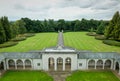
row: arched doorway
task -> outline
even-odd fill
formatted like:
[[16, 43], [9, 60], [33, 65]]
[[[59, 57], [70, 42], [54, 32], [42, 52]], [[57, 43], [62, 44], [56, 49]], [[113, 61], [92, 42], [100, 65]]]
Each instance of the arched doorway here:
[[69, 57], [65, 59], [65, 70], [71, 70], [71, 57], [70, 59]]
[[111, 67], [111, 60], [106, 60], [105, 63], [105, 69], [110, 69]]
[[57, 70], [61, 70], [59, 71], [63, 70], [63, 60], [60, 56], [58, 59], [57, 57]]
[[98, 69], [102, 69], [103, 67], [103, 61], [102, 60], [98, 60], [97, 63], [96, 68]]
[[48, 60], [49, 68], [49, 70], [54, 70], [54, 58], [50, 57]]
[[14, 59], [13, 61], [12, 59], [8, 61], [9, 69], [15, 69], [15, 64]]
[[88, 69], [95, 69], [95, 60], [90, 60], [88, 63]]
[[0, 64], [0, 69], [1, 71], [4, 70], [4, 63], [2, 61]]
[[119, 65], [119, 63], [118, 62], [114, 63], [116, 64], [115, 66], [115, 70], [118, 74], [120, 68]]
[[19, 59], [19, 60], [16, 61], [17, 65], [17, 69], [23, 69], [23, 61]]
[[25, 62], [25, 69], [31, 69], [32, 67], [31, 61], [27, 59], [28, 60], [23, 61]]

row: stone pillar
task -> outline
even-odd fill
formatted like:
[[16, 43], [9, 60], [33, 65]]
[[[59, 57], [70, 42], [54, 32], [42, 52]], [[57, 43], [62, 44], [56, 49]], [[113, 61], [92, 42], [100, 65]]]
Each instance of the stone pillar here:
[[57, 61], [56, 60], [58, 59], [54, 59], [54, 69], [56, 72], [57, 68]]
[[95, 68], [96, 70], [97, 61], [95, 58]]
[[113, 64], [113, 60], [111, 60], [111, 65], [110, 69], [113, 69], [114, 65]]
[[88, 63], [89, 59], [87, 59], [86, 62], [86, 69], [88, 69]]
[[17, 62], [16, 61], [18, 60], [14, 60], [15, 62], [15, 68], [17, 71]]
[[25, 69], [25, 61], [26, 60], [22, 59], [23, 65], [23, 69]]
[[101, 69], [104, 69], [105, 65], [105, 60], [103, 60], [103, 68]]
[[65, 69], [65, 59], [63, 59], [63, 72]]
[[118, 74], [120, 75], [120, 62], [119, 65], [119, 70]]
[[4, 70], [8, 69], [7, 68], [6, 65], [6, 61], [4, 59], [3, 62]]
[[112, 62], [114, 63], [113, 66], [114, 64], [113, 70], [115, 70], [116, 66], [116, 61]]
[[34, 71], [34, 66], [33, 59], [31, 59], [31, 66]]
[[6, 58], [6, 64], [8, 70], [9, 68], [8, 60]]

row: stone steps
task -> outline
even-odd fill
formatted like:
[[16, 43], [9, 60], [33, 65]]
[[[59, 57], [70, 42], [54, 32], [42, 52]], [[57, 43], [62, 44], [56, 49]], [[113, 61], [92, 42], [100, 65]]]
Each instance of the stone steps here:
[[54, 81], [65, 81], [65, 79], [66, 77], [71, 75], [71, 71], [48, 71], [47, 73], [54, 78]]

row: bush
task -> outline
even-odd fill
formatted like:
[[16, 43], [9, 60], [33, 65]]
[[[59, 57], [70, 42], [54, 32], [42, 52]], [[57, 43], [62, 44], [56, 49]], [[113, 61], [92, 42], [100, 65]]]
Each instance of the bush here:
[[96, 33], [94, 32], [88, 32], [87, 35], [92, 36], [96, 36]]
[[101, 40], [105, 40], [106, 39], [104, 35], [97, 35], [96, 34], [95, 39]]
[[17, 37], [11, 40], [14, 41], [14, 42], [26, 40], [26, 37]]
[[31, 37], [36, 35], [32, 33], [28, 33], [23, 36], [27, 37]]
[[18, 44], [18, 42], [5, 42], [7, 43], [0, 44], [0, 48], [3, 48], [13, 46]]
[[114, 46], [119, 46], [120, 48], [120, 42], [113, 40], [103, 40], [103, 43], [106, 44]]

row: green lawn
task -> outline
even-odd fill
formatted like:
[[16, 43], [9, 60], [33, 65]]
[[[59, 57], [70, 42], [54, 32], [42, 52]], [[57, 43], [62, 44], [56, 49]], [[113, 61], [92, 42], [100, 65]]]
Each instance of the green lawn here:
[[0, 52], [23, 52], [35, 50], [40, 50], [47, 47], [56, 46], [57, 44], [57, 39], [58, 33], [39, 33], [35, 35], [36, 36], [31, 37], [24, 41], [18, 42], [20, 43], [15, 46], [4, 48], [0, 48]]
[[46, 73], [38, 71], [9, 71], [3, 75], [1, 79], [0, 77], [0, 81], [53, 81], [53, 78], [47, 75]]
[[93, 37], [95, 36], [87, 36], [86, 33], [88, 32], [67, 32], [69, 33], [64, 33], [64, 40], [65, 46], [67, 46], [75, 48], [79, 50], [88, 50], [98, 52], [119, 52], [120, 54], [120, 47], [112, 46], [104, 44], [103, 44], [101, 40], [97, 40]]
[[78, 71], [76, 72], [74, 72], [70, 77], [69, 75], [66, 79], [66, 81], [120, 81], [111, 71], [106, 71], [102, 72], [98, 71]]

